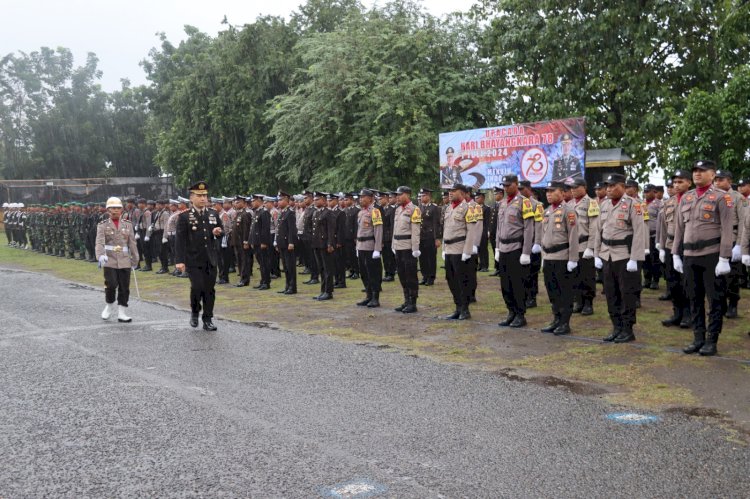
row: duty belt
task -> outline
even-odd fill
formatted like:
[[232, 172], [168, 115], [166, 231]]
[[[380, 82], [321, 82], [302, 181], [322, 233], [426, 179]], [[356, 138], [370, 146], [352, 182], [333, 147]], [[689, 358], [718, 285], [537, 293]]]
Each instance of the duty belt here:
[[721, 238], [719, 237], [713, 239], [695, 242], [696, 243], [683, 243], [683, 250], [698, 250], [712, 246], [721, 243]]
[[393, 239], [398, 240], [407, 240], [411, 239], [411, 235], [395, 235], [394, 234]]
[[447, 245], [464, 241], [466, 240], [466, 236], [462, 236], [457, 238], [451, 239], [446, 239], [444, 242], [445, 245]]
[[543, 250], [547, 253], [555, 253], [569, 248], [569, 243], [563, 243], [561, 244], [556, 245], [549, 247], [543, 247]]
[[129, 253], [129, 249], [126, 247], [119, 246], [119, 245], [115, 246], [109, 245], [105, 245], [104, 247], [106, 251], [107, 250], [119, 253], [120, 252], [127, 254]]
[[622, 240], [614, 240], [602, 238], [602, 242], [607, 245], [612, 247], [617, 246], [630, 246], [632, 242], [632, 236], [629, 236]]
[[589, 236], [587, 235], [581, 235], [583, 236], [579, 236], [579, 244], [583, 243], [588, 242], [589, 238]]
[[504, 244], [523, 243], [523, 236], [520, 236], [515, 238], [505, 239], [501, 238], [500, 241], [503, 245]]
[[374, 242], [375, 238], [374, 236], [367, 236], [365, 237], [357, 237], [357, 241], [361, 242], [373, 240]]

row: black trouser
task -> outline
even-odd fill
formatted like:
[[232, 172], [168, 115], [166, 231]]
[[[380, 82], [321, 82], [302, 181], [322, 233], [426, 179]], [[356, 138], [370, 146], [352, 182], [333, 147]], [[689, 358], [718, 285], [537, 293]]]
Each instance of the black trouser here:
[[586, 303], [592, 304], [596, 293], [596, 276], [594, 262], [594, 258], [584, 259], [583, 252], [579, 252], [578, 266], [572, 274], [573, 286], [573, 296], [575, 302], [582, 305]]
[[345, 239], [344, 242], [344, 252], [346, 264], [346, 268], [352, 273], [358, 273], [358, 269], [359, 265], [358, 260], [356, 254], [356, 241], [353, 239]]
[[[488, 238], [487, 234], [484, 230], [478, 249], [478, 257], [479, 263], [478, 265], [480, 269], [489, 269], [489, 261]], [[493, 251], [493, 258], [494, 256], [494, 249]]]
[[221, 247], [219, 253], [220, 262], [219, 263], [219, 279], [228, 281], [228, 277], [229, 269], [231, 262], [233, 251], [231, 247], [227, 246], [228, 247]]
[[260, 284], [270, 285], [271, 279], [271, 267], [272, 263], [270, 251], [270, 247], [263, 248], [259, 245], [255, 245], [252, 249], [257, 259], [261, 276]]
[[[715, 276], [715, 270], [719, 257], [718, 253], [702, 256], [684, 256], [684, 264], [685, 286], [690, 303], [693, 331], [700, 333], [720, 334], [723, 324], [723, 317], [726, 312], [726, 295], [727, 281], [726, 276]], [[705, 302], [707, 297], [709, 303], [708, 326], [706, 328], [706, 317]]]
[[310, 271], [310, 279], [319, 279], [320, 274], [322, 273], [322, 269], [318, 263], [318, 259], [316, 255], [316, 249], [313, 249], [311, 243], [306, 241], [305, 244], [307, 256], [307, 265]]
[[284, 263], [285, 283], [285, 289], [297, 292], [297, 279], [295, 250], [288, 250], [288, 247], [279, 247], [280, 256]]
[[119, 269], [104, 267], [105, 291], [105, 299], [106, 303], [111, 304], [117, 299], [118, 305], [127, 307], [130, 293], [130, 284], [131, 268]]
[[176, 235], [168, 235], [167, 237], [169, 249], [171, 256], [171, 261], [174, 261], [174, 257], [176, 253]]
[[603, 262], [603, 273], [604, 289], [607, 300], [609, 316], [614, 326], [618, 328], [631, 328], [636, 322], [636, 300], [639, 292], [640, 282], [640, 272], [628, 272], [626, 269], [628, 258], [614, 262], [609, 260]]
[[[280, 264], [280, 253], [276, 251], [271, 245], [269, 251], [270, 272], [275, 275], [279, 276], [281, 275]], [[272, 234], [272, 239], [274, 239], [276, 235]]]
[[333, 294], [333, 281], [335, 269], [335, 260], [334, 253], [328, 253], [327, 248], [314, 248], [314, 256], [316, 261], [316, 265], [320, 273], [321, 293]]
[[469, 287], [469, 292], [470, 302], [476, 297], [477, 281], [477, 271], [478, 259], [477, 255], [471, 255], [471, 256], [467, 263], [469, 264], [469, 273], [468, 277], [469, 281], [468, 285]]
[[343, 246], [335, 249], [334, 255], [335, 267], [335, 271], [334, 280], [336, 284], [346, 287], [346, 273], [347, 267], [346, 254]]
[[446, 254], [445, 261], [445, 275], [457, 309], [464, 309], [468, 307], [471, 290], [469, 278], [471, 259], [462, 262], [462, 255], [460, 254]]
[[250, 270], [248, 263], [248, 256], [249, 250], [244, 249], [241, 244], [234, 247], [235, 259], [236, 270], [241, 283], [248, 283], [250, 278]]
[[137, 241], [137, 248], [139, 251], [139, 257], [141, 261], [144, 261], [146, 266], [150, 268], [152, 260], [151, 253], [151, 248], [150, 239], [148, 242], [144, 240], [145, 235], [140, 237]]
[[417, 274], [417, 258], [413, 257], [411, 248], [404, 250], [397, 250], [395, 256], [398, 277], [405, 294], [414, 298], [418, 297], [419, 284]]
[[358, 261], [359, 273], [368, 295], [374, 292], [380, 292], [382, 288], [382, 262], [380, 258], [376, 259], [372, 259], [373, 251], [363, 250], [358, 250]]
[[524, 315], [526, 311], [526, 279], [530, 269], [529, 265], [521, 265], [519, 262], [522, 249], [518, 249], [513, 251], [505, 253], [500, 252], [500, 278], [502, 295], [507, 308], [510, 313], [516, 315]]
[[494, 257], [496, 249], [496, 234], [490, 233], [489, 236], [489, 240], [492, 250], [492, 257], [494, 261], [494, 269], [497, 270], [499, 269], [499, 262], [498, 260], [494, 260]]
[[573, 290], [574, 273], [567, 271], [567, 260], [545, 260], [543, 269], [544, 281], [554, 317], [561, 324], [569, 324], [570, 318], [572, 314]]
[[650, 235], [649, 244], [649, 254], [645, 256], [643, 268], [644, 279], [646, 283], [658, 283], [661, 276], [661, 263], [659, 259], [659, 252], [655, 246], [655, 235]]
[[728, 305], [736, 307], [740, 299], [740, 286], [742, 274], [742, 268], [743, 266], [741, 262], [730, 262], [731, 273], [727, 277], [727, 293], [726, 293]]
[[673, 266], [673, 257], [670, 249], [665, 249], [665, 259], [664, 266], [666, 286], [674, 307], [679, 314], [682, 314], [684, 310], [689, 308], [689, 302], [684, 287], [684, 279], [683, 275], [676, 271]]
[[541, 268], [541, 253], [537, 254], [532, 253], [530, 256], [531, 263], [528, 267], [528, 271], [525, 276], [523, 284], [525, 289], [525, 294], [526, 300], [536, 299], [538, 292], [538, 279]]
[[395, 256], [392, 251], [391, 246], [393, 240], [383, 241], [383, 249], [382, 254], [384, 270], [384, 273], [389, 276], [394, 276], [396, 273], [396, 269]]
[[421, 239], [419, 247], [420, 249], [419, 265], [423, 279], [430, 281], [434, 281], [436, 274], [436, 267], [437, 249], [434, 238], [427, 239]]
[[217, 268], [209, 264], [204, 267], [187, 267], [191, 286], [190, 291], [190, 297], [191, 313], [198, 314], [202, 307], [204, 320], [212, 318], [216, 294], [215, 287], [217, 272]]
[[168, 259], [167, 246], [162, 243], [163, 234], [163, 230], [153, 231], [150, 237], [151, 249], [151, 254], [154, 259], [158, 258], [160, 262], [162, 270], [168, 268]]

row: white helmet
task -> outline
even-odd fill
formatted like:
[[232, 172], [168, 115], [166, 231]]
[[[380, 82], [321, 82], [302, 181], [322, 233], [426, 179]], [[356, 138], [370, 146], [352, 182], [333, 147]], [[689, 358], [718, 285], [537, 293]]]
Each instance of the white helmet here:
[[117, 197], [109, 197], [106, 203], [106, 208], [123, 208], [123, 205], [121, 200]]

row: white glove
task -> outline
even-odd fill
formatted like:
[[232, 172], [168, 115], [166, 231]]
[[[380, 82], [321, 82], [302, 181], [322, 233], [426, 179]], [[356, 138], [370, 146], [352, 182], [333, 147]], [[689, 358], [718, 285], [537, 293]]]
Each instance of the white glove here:
[[603, 262], [600, 257], [595, 257], [595, 261], [594, 261], [596, 270], [597, 269], [602, 269], [603, 267]]
[[496, 248], [495, 251], [495, 261], [498, 261], [499, 263], [500, 257], [500, 252], [499, 248]]
[[540, 245], [538, 244], [534, 244], [531, 250], [533, 254], [540, 254], [542, 251], [542, 249]]
[[733, 248], [732, 247], [732, 252], [731, 261], [733, 262], [737, 262], [741, 261], [742, 257], [741, 252], [741, 247], [739, 244], [735, 244]]
[[650, 254], [650, 250], [649, 249], [645, 249], [644, 251], [644, 255], [647, 256]]
[[594, 253], [592, 249], [587, 247], [583, 254], [583, 258], [586, 259], [590, 259], [594, 257]]
[[471, 257], [471, 255], [464, 253], [462, 253], [462, 261], [464, 261], [464, 262], [470, 259]]
[[568, 261], [567, 264], [567, 271], [569, 272], [573, 272], [578, 266], [578, 262], [570, 261]]
[[417, 250], [412, 252], [412, 256], [415, 258], [419, 258], [421, 255], [421, 251]]
[[144, 239], [145, 242], [149, 242], [150, 241], [150, 237], [148, 236], [147, 235]]
[[665, 257], [666, 255], [665, 250], [661, 249], [659, 251], [659, 259], [662, 264], [665, 263]]
[[373, 250], [372, 258], [374, 259], [378, 259], [382, 256], [381, 255], [380, 251], [375, 250], [374, 252]]
[[359, 250], [355, 250], [355, 253], [358, 258], [359, 255]]
[[717, 265], [715, 271], [716, 277], [728, 274], [732, 271], [729, 263], [729, 259], [720, 257]]
[[137, 233], [135, 235], [135, 240], [140, 240], [140, 235], [141, 234]]
[[99, 265], [102, 266], [108, 262], [108, 257], [105, 255], [101, 255], [98, 260], [99, 261]]
[[677, 255], [673, 255], [673, 267], [675, 271], [682, 274], [684, 272], [683, 263], [681, 257]]
[[446, 256], [446, 252], [444, 251], [442, 251], [442, 259], [445, 260]]
[[273, 242], [273, 246], [276, 247], [277, 247], [277, 242], [275, 239]]
[[392, 251], [395, 256], [396, 252], [395, 248], [391, 247]]
[[167, 238], [162, 238], [161, 242], [164, 244], [166, 244], [168, 242]]
[[631, 272], [637, 272], [638, 268], [637, 263], [635, 260], [629, 259], [626, 266], [626, 271]]
[[472, 246], [472, 253], [470, 254], [474, 255], [478, 253], [478, 247], [476, 246]]
[[655, 245], [655, 247], [657, 250], [661, 250], [662, 248], [661, 249], [661, 244], [657, 242]]
[[521, 254], [519, 261], [521, 265], [529, 265], [531, 260], [530, 259], [530, 255], [525, 254]]
[[750, 266], [750, 255], [742, 255], [742, 264], [746, 266]]

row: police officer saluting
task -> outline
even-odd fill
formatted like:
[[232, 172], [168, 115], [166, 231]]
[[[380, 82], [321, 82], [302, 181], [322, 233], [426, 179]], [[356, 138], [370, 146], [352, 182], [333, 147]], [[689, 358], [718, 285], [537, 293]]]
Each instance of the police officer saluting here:
[[107, 200], [106, 206], [110, 217], [97, 225], [96, 234], [95, 254], [104, 273], [106, 306], [102, 314], [102, 319], [107, 320], [115, 313], [119, 322], [130, 322], [131, 318], [125, 313], [128, 306], [131, 270], [137, 266], [139, 258], [133, 225], [130, 221], [120, 219], [123, 208], [122, 201], [114, 196]]
[[595, 267], [603, 270], [604, 290], [607, 298], [609, 315], [614, 329], [604, 340], [619, 343], [634, 341], [633, 326], [636, 322], [636, 304], [640, 286], [638, 269], [645, 256], [646, 235], [646, 225], [644, 221], [644, 208], [641, 203], [625, 194], [625, 176], [620, 174], [611, 174], [607, 179], [607, 191], [608, 199], [600, 205], [600, 226], [596, 233], [595, 246]]
[[222, 222], [215, 210], [209, 208], [208, 187], [206, 182], [201, 181], [189, 187], [191, 208], [180, 214], [177, 221], [175, 251], [176, 268], [182, 272], [188, 271], [191, 286], [190, 293], [191, 316], [190, 323], [192, 327], [198, 327], [198, 317], [202, 307], [203, 330], [216, 331], [217, 327], [212, 322], [215, 299], [215, 288], [219, 259], [217, 246], [223, 233]]
[[544, 281], [552, 307], [553, 321], [540, 331], [557, 335], [570, 334], [571, 330], [569, 324], [572, 313], [574, 272], [578, 266], [579, 254], [579, 240], [577, 218], [575, 208], [563, 200], [563, 193], [564, 183], [554, 181], [548, 186], [546, 195], [549, 205], [543, 215], [541, 244], [542, 248]]
[[[685, 275], [685, 285], [691, 306], [694, 341], [683, 350], [687, 354], [697, 353], [707, 356], [715, 355], [717, 351], [717, 342], [723, 326], [723, 316], [726, 310], [727, 275], [731, 272], [730, 261], [734, 241], [733, 226], [733, 200], [729, 194], [714, 187], [713, 182], [717, 168], [713, 161], [700, 160], [694, 164], [692, 172], [695, 189], [689, 191], [682, 197], [678, 209], [673, 248], [673, 269]], [[710, 305], [708, 327], [706, 327], [705, 302], [707, 296]]]
[[394, 217], [394, 224], [392, 248], [395, 257], [397, 272], [404, 296], [404, 303], [394, 310], [404, 313], [412, 313], [417, 311], [416, 303], [418, 296], [419, 286], [417, 274], [417, 260], [421, 254], [419, 249], [422, 218], [420, 209], [413, 204], [410, 198], [412, 190], [407, 186], [401, 186], [397, 188], [398, 202]]

